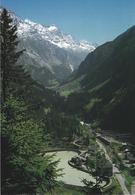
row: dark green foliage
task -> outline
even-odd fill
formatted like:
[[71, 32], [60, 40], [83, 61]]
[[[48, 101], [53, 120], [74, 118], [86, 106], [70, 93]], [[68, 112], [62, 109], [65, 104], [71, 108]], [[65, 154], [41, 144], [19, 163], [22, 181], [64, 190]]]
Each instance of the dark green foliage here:
[[55, 137], [61, 139], [59, 138], [67, 137], [72, 138], [74, 134], [77, 134], [80, 126], [80, 123], [75, 116], [69, 116], [63, 113], [59, 113], [55, 110], [53, 110], [49, 112], [46, 117], [46, 126], [50, 133], [52, 133]]
[[17, 193], [33, 193], [39, 191], [44, 192], [52, 189], [56, 184], [55, 180], [57, 176], [56, 169], [57, 162], [52, 162], [51, 157], [41, 155], [43, 151], [47, 144], [46, 139], [44, 134], [44, 130], [39, 125], [35, 123], [33, 119], [27, 119], [26, 113], [27, 111], [27, 107], [24, 103], [19, 100], [17, 100], [12, 97], [10, 97], [6, 102], [4, 106], [4, 112], [2, 115], [2, 158], [2, 190], [4, 194]]
[[[10, 89], [13, 83], [16, 83], [24, 81], [24, 80], [26, 76], [22, 67], [20, 66], [16, 66], [16, 63], [18, 59], [23, 52], [24, 51], [16, 51], [17, 45], [18, 45], [17, 34], [17, 26], [12, 24], [12, 20], [9, 15], [6, 9], [3, 9], [0, 17], [1, 21], [1, 72], [2, 90], [2, 100], [4, 101], [7, 95], [8, 96], [10, 92]], [[25, 75], [25, 77], [23, 76]]]

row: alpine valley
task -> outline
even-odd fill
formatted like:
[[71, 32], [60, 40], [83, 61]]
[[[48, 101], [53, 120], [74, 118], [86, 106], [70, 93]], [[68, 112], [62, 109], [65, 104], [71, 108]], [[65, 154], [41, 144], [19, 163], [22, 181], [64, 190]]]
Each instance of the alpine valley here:
[[[92, 121], [104, 129], [108, 130], [112, 130], [116, 133], [121, 132], [131, 132], [134, 136], [135, 130], [134, 124], [135, 114], [135, 54], [135, 26], [132, 27], [112, 41], [106, 43], [98, 47], [91, 53], [90, 53], [80, 65], [77, 71], [70, 77], [69, 81], [60, 87], [60, 91], [62, 95], [68, 96], [67, 101], [67, 110], [71, 113], [78, 113], [82, 118], [82, 115], [87, 122], [92, 122]], [[134, 137], [130, 136], [133, 138], [132, 140], [134, 141]]]
[[50, 195], [54, 194], [59, 195], [128, 195], [135, 194], [135, 105], [135, 25], [131, 27], [113, 40], [104, 44], [99, 46], [83, 41], [76, 41], [71, 35], [65, 34], [55, 25], [47, 26], [42, 25], [29, 20], [24, 20], [5, 8], [0, 9], [0, 19], [1, 31], [0, 35], [1, 47], [0, 55], [1, 59], [1, 117], [1, 124], [2, 129], [1, 133], [2, 185], [2, 194], [41, 194]]

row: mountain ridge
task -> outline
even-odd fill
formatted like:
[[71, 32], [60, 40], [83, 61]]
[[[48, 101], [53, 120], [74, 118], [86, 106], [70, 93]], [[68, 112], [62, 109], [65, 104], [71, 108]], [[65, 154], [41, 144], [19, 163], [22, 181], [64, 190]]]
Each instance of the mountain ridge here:
[[64, 80], [68, 78], [68, 77], [73, 71], [73, 70], [77, 69], [81, 61], [85, 58], [87, 54], [95, 49], [96, 45], [88, 43], [87, 41], [78, 41], [74, 40], [72, 36], [68, 34], [61, 32], [59, 28], [54, 25], [50, 26], [46, 26], [32, 21], [27, 19], [20, 19], [22, 18], [17, 16], [14, 12], [9, 11], [9, 13], [13, 19], [13, 23], [17, 25], [18, 31], [18, 35], [20, 42], [19, 49], [26, 49], [23, 56], [18, 62], [18, 64], [22, 64], [30, 73], [34, 79], [45, 86], [53, 86], [57, 85]]

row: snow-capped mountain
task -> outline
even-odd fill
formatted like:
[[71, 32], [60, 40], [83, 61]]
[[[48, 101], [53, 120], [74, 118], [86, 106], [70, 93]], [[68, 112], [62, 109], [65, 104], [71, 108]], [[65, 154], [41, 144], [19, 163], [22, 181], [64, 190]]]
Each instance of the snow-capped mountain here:
[[80, 51], [84, 50], [85, 51], [93, 51], [95, 48], [95, 46], [91, 44], [86, 41], [82, 41], [78, 42], [74, 40], [72, 36], [68, 34], [68, 35], [61, 32], [55, 25], [49, 26], [44, 26], [40, 24], [35, 23], [27, 19], [23, 20], [25, 21], [19, 23], [18, 28], [18, 32], [19, 36], [23, 37], [24, 38], [30, 36], [28, 37], [33, 37], [34, 39], [39, 38], [46, 40], [55, 45], [61, 48], [70, 49]]
[[12, 18], [14, 23], [17, 24], [18, 30], [18, 36], [20, 40], [19, 48], [25, 48], [26, 50], [23, 55], [20, 59], [18, 63], [25, 65], [26, 69], [29, 70], [33, 78], [45, 85], [49, 85], [53, 80], [53, 83], [57, 81], [59, 82], [64, 80], [76, 69], [77, 69], [82, 60], [86, 57], [87, 54], [95, 49], [95, 45], [87, 42], [88, 41], [78, 41], [74, 39], [71, 35], [63, 33], [58, 27], [54, 25], [48, 26], [42, 25], [34, 22], [27, 19], [24, 20], [20, 17], [16, 16], [13, 12], [9, 12]]

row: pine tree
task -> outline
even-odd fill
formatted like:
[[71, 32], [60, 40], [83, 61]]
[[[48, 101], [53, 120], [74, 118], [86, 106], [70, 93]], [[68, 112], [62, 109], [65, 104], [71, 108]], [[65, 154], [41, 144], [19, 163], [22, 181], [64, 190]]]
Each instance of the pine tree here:
[[[51, 191], [55, 187], [56, 183], [57, 172], [56, 168], [57, 164], [57, 161], [52, 162], [52, 157], [43, 154], [44, 149], [47, 145], [47, 142], [44, 133], [43, 125], [40, 121], [34, 120], [33, 116], [36, 112], [32, 111], [33, 108], [32, 101], [28, 96], [32, 92], [36, 93], [36, 88], [37, 84], [35, 82], [35, 89], [34, 86], [34, 82], [24, 70], [23, 68], [16, 63], [23, 51], [18, 51], [17, 47], [19, 42], [17, 36], [17, 26], [12, 24], [13, 22], [7, 10], [3, 8], [0, 18], [1, 29], [0, 33], [1, 47], [1, 72], [2, 94], [2, 111], [1, 115], [2, 133], [1, 137], [2, 159], [2, 194], [20, 194], [24, 193], [27, 194], [46, 193], [46, 191]], [[27, 89], [27, 93], [23, 92]], [[26, 100], [28, 98], [30, 102]]]
[[52, 156], [45, 155], [44, 151], [47, 146], [47, 138], [48, 136], [44, 134], [45, 129], [43, 129], [41, 121], [39, 124], [35, 122], [35, 120], [31, 118], [27, 119], [28, 110], [27, 105], [19, 98], [17, 99], [11, 96], [6, 99], [6, 103], [4, 105], [6, 112], [1, 115], [2, 126], [1, 143], [2, 153], [1, 157], [2, 161], [2, 172], [1, 176], [2, 186], [2, 194], [39, 194], [46, 194], [44, 193], [53, 189], [57, 183], [56, 179], [58, 175], [57, 166], [58, 161], [53, 161]]
[[4, 102], [6, 98], [9, 94], [9, 92], [13, 83], [16, 83], [21, 81], [21, 79], [25, 74], [23, 69], [22, 66], [15, 65], [18, 59], [23, 52], [25, 50], [17, 51], [17, 47], [19, 42], [17, 36], [17, 26], [13, 24], [13, 21], [8, 12], [5, 8], [2, 11], [0, 18], [1, 24], [1, 30], [0, 34], [1, 40], [1, 75], [2, 93], [2, 102]]

